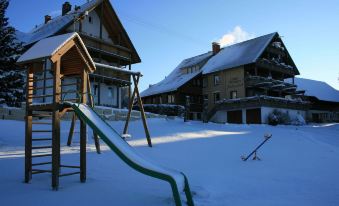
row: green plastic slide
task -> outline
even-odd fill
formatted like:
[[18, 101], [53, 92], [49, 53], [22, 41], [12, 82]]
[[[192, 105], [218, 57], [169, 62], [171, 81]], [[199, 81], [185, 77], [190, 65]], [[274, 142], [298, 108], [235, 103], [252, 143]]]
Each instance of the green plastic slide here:
[[166, 168], [150, 161], [141, 156], [136, 150], [123, 140], [121, 136], [91, 108], [88, 105], [75, 103], [64, 103], [71, 106], [79, 118], [92, 128], [95, 133], [99, 135], [102, 140], [108, 145], [110, 149], [116, 153], [124, 162], [134, 169], [146, 175], [166, 181], [171, 185], [172, 190], [176, 206], [182, 206], [181, 194], [185, 194], [188, 206], [194, 206], [194, 204], [188, 182], [187, 177], [181, 172]]

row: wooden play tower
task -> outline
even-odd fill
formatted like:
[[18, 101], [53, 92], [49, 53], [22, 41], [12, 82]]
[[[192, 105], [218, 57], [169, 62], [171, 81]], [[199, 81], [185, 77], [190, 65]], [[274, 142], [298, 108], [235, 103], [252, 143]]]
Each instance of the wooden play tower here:
[[[59, 185], [59, 178], [65, 176], [79, 174], [81, 183], [86, 181], [86, 143], [87, 139], [86, 128], [86, 124], [80, 120], [80, 159], [78, 165], [69, 165], [61, 163], [61, 136], [60, 132], [61, 124], [61, 118], [68, 112], [73, 112], [73, 109], [63, 102], [89, 103], [93, 107], [93, 100], [90, 93], [90, 84], [88, 74], [95, 70], [95, 65], [80, 37], [77, 33], [70, 33], [52, 37], [41, 40], [34, 45], [19, 58], [18, 64], [24, 67], [27, 71], [27, 88], [25, 138], [25, 182], [28, 183], [34, 174], [47, 173], [52, 173], [52, 188], [57, 190]], [[151, 142], [141, 101], [138, 89], [138, 82], [141, 74], [136, 72], [129, 72], [134, 82], [135, 89], [130, 100], [129, 111], [124, 132], [126, 134], [134, 97], [136, 96], [140, 107], [146, 135], [150, 147]], [[97, 152], [100, 152], [99, 137], [94, 135]], [[71, 172], [62, 173], [64, 168], [74, 170]], [[74, 130], [75, 118], [73, 119], [71, 130]], [[44, 127], [49, 129], [40, 129]]]

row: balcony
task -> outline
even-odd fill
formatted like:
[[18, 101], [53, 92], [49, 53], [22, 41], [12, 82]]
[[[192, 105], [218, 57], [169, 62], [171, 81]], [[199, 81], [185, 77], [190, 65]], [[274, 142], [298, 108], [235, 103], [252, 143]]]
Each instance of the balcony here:
[[265, 68], [273, 71], [285, 73], [291, 75], [291, 76], [296, 74], [296, 68], [283, 62], [279, 62], [278, 60], [274, 59], [270, 60], [265, 58], [260, 58], [256, 63], [257, 67]]
[[276, 80], [268, 77], [256, 76], [247, 76], [245, 79], [245, 83], [247, 88], [256, 88], [268, 90], [277, 91], [281, 91], [288, 94], [295, 94], [297, 87], [296, 85], [286, 82], [280, 80]]

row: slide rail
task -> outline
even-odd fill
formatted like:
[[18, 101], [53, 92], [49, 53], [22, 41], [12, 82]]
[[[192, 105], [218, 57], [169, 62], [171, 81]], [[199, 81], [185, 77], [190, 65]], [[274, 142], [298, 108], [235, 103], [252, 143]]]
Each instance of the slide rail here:
[[[176, 206], [182, 206], [182, 202], [180, 194], [177, 183], [173, 177], [169, 175], [156, 171], [146, 168], [134, 162], [130, 159], [113, 143], [110, 140], [94, 123], [94, 122], [83, 113], [79, 107], [79, 106], [84, 104], [74, 103], [64, 103], [70, 105], [71, 105], [78, 117], [92, 128], [101, 138], [107, 145], [112, 150], [128, 165], [134, 169], [146, 175], [162, 180], [167, 181], [171, 186], [172, 191]], [[188, 180], [184, 173], [181, 172], [184, 178], [184, 191], [186, 198], [188, 206], [194, 206], [192, 195], [189, 185]], [[116, 132], [106, 121], [91, 108], [86, 105], [83, 105], [89, 110], [99, 117], [102, 121], [105, 124], [121, 137], [121, 135]]]

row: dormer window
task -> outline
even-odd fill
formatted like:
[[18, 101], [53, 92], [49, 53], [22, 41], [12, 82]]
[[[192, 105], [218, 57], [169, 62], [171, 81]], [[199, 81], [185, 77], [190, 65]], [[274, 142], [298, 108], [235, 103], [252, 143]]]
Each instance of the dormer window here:
[[188, 74], [193, 73], [199, 71], [199, 69], [200, 69], [198, 65], [195, 66], [187, 67], [181, 69], [183, 74]]

